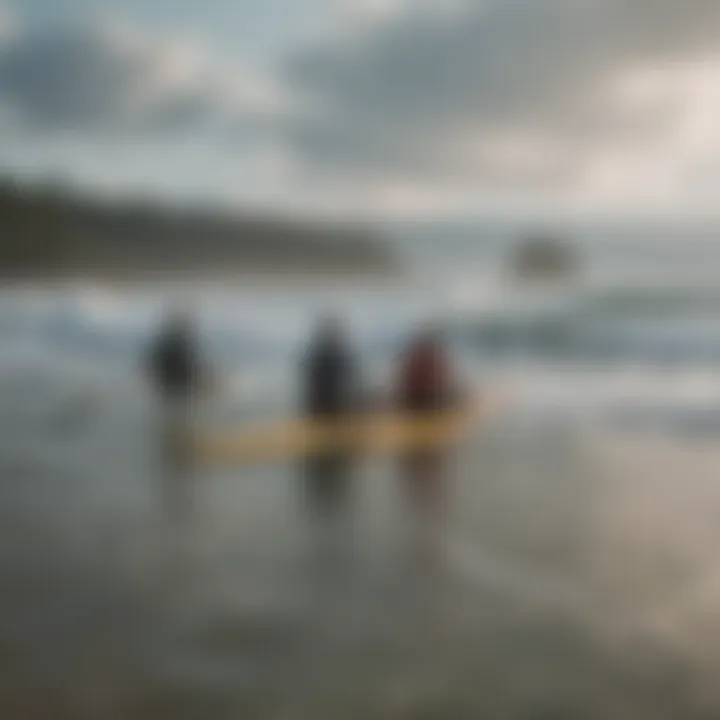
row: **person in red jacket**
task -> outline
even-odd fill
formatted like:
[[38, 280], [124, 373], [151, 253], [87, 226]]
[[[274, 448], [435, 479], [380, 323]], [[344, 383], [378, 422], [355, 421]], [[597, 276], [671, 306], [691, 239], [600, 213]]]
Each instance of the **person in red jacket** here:
[[[400, 361], [397, 384], [399, 410], [405, 414], [422, 415], [440, 412], [456, 406], [460, 402], [459, 384], [456, 371], [445, 347], [441, 333], [436, 328], [428, 328], [419, 333], [411, 342]], [[422, 549], [432, 551], [437, 545], [437, 539], [432, 531], [437, 530], [446, 506], [446, 483], [448, 451], [440, 446], [428, 446], [406, 452], [401, 459], [401, 474], [408, 505], [421, 534]]]
[[398, 386], [400, 393], [400, 409], [405, 412], [414, 413], [436, 412], [449, 408], [454, 395], [456, 382], [453, 369], [444, 347], [440, 333], [434, 329], [429, 329], [420, 333], [410, 344], [401, 360], [400, 375]]

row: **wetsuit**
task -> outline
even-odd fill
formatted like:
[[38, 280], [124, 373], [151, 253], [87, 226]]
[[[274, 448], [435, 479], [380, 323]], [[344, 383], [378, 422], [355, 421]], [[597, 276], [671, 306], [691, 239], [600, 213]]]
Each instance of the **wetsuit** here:
[[160, 440], [163, 460], [167, 472], [173, 476], [188, 472], [192, 463], [192, 445], [193, 417], [192, 400], [199, 386], [201, 373], [199, 355], [192, 332], [182, 327], [169, 327], [160, 334], [151, 348], [148, 363], [148, 371], [150, 379], [161, 401], [161, 436]]
[[165, 400], [172, 401], [188, 400], [197, 388], [199, 377], [199, 364], [193, 340], [189, 334], [175, 330], [165, 332], [160, 336], [151, 350], [150, 359], [150, 375], [159, 393]]
[[[326, 422], [340, 421], [354, 409], [354, 372], [353, 361], [350, 351], [338, 340], [321, 339], [310, 349], [303, 368], [304, 402], [303, 410], [305, 418]], [[335, 450], [316, 453], [305, 460], [305, 492], [312, 512], [326, 515], [337, 510], [345, 502], [348, 491], [351, 459], [347, 452]]]

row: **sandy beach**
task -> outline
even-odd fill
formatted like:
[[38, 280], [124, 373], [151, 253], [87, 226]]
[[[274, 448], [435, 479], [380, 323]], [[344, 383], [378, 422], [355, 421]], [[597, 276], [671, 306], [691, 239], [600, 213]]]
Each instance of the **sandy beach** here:
[[[706, 449], [701, 458], [685, 447], [657, 447], [569, 427], [531, 428], [513, 413], [486, 428], [457, 458], [452, 486], [454, 502], [443, 535], [443, 556], [436, 567], [416, 567], [410, 561], [392, 462], [376, 462], [360, 469], [350, 540], [334, 565], [319, 551], [299, 504], [295, 470], [287, 465], [246, 471], [198, 472], [190, 489], [190, 514], [173, 516], [173, 498], [152, 471], [151, 430], [108, 413], [64, 436], [47, 438], [41, 451], [24, 457], [3, 453], [3, 533], [0, 629], [4, 651], [3, 715], [18, 718], [379, 717], [383, 718], [470, 717], [705, 717], [718, 701], [711, 682], [716, 660], [711, 637], [718, 586], [712, 555], [717, 528], [709, 509], [718, 492], [709, 473], [716, 452]], [[658, 464], [658, 472], [648, 473], [647, 456]]]
[[[297, 466], [284, 461], [253, 468], [200, 468], [184, 482], [167, 482], [157, 461], [157, 418], [137, 372], [138, 344], [119, 303], [93, 297], [64, 309], [54, 295], [31, 306], [27, 296], [3, 306], [3, 331], [8, 340], [1, 359], [0, 456], [0, 659], [3, 669], [0, 714], [20, 720], [46, 718], [388, 718], [711, 718], [720, 706], [715, 686], [718, 577], [715, 566], [720, 498], [713, 471], [718, 462], [712, 432], [698, 433], [696, 426], [712, 427], [710, 380], [626, 370], [611, 373], [506, 362], [498, 375], [487, 362], [479, 376], [486, 388], [514, 382], [514, 402], [484, 425], [459, 449], [446, 479], [450, 499], [433, 562], [418, 565], [393, 459], [369, 460], [358, 465], [351, 517], [328, 535], [309, 520], [302, 506]], [[241, 337], [220, 359], [240, 352], [240, 368], [261, 361], [262, 371], [211, 403], [196, 418], [206, 427], [292, 414], [292, 392], [267, 359], [283, 353], [283, 345], [252, 346], [263, 323], [249, 324], [239, 303], [230, 318]], [[308, 311], [262, 296], [269, 328], [281, 338], [280, 319]], [[688, 387], [703, 401], [699, 406], [677, 404]], [[679, 396], [645, 407], [663, 389]], [[365, 307], [382, 306], [386, 299], [369, 295]]]

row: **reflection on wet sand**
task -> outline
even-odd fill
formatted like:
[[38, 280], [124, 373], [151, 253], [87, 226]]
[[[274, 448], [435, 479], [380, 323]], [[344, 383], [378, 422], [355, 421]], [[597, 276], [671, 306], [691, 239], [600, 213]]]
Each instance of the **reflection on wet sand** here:
[[[385, 460], [369, 465], [358, 479], [350, 554], [338, 553], [335, 563], [310, 563], [302, 540], [314, 526], [292, 500], [298, 476], [287, 466], [245, 473], [198, 474], [188, 486], [202, 489], [203, 513], [194, 515], [195, 532], [184, 535], [196, 561], [176, 565], [171, 553], [148, 561], [146, 540], [158, 534], [157, 496], [145, 492], [140, 472], [121, 486], [98, 470], [122, 454], [103, 453], [85, 481], [57, 489], [48, 473], [4, 494], [0, 634], [7, 664], [0, 709], [4, 718], [134, 718], [277, 717], [405, 720], [420, 717], [510, 717], [674, 719], [712, 718], [720, 703], [711, 681], [719, 659], [715, 642], [717, 589], [714, 554], [720, 532], [715, 510], [720, 504], [714, 474], [717, 457], [712, 447], [638, 445], [592, 434], [581, 442], [565, 428], [522, 435], [493, 427], [457, 458], [453, 497], [436, 527], [443, 549], [441, 563], [416, 565], [399, 549], [407, 539], [398, 527], [397, 468]], [[169, 484], [168, 508], [193, 508], [173, 495]], [[98, 544], [102, 528], [114, 527], [113, 543]], [[318, 544], [338, 550], [343, 544], [326, 536]]]
[[685, 699], [687, 713], [704, 711], [710, 718], [720, 706], [720, 693], [717, 689], [717, 669], [720, 665], [720, 646], [716, 641], [720, 628], [720, 575], [717, 558], [720, 541], [720, 486], [716, 478], [720, 453], [707, 441], [688, 442], [650, 437], [621, 440], [614, 436], [602, 444], [603, 482], [596, 495], [591, 532], [592, 552], [588, 558], [588, 573], [599, 611], [593, 618], [595, 628], [609, 648], [633, 661], [639, 673], [662, 675], [675, 690], [674, 707]]
[[197, 474], [192, 448], [193, 438], [193, 423], [189, 414], [180, 410], [173, 410], [165, 413], [157, 433], [156, 463], [161, 509], [170, 524], [179, 527], [185, 527], [191, 522], [194, 508]]

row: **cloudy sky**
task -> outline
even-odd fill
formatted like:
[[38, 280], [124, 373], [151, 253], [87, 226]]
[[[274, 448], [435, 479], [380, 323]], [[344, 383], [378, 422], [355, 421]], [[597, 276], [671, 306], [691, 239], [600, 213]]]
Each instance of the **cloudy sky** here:
[[97, 192], [129, 192], [168, 198], [195, 198], [284, 209], [384, 217], [450, 216], [496, 212], [720, 215], [720, 0], [122, 0], [0, 0], [0, 167], [11, 172], [67, 177]]

